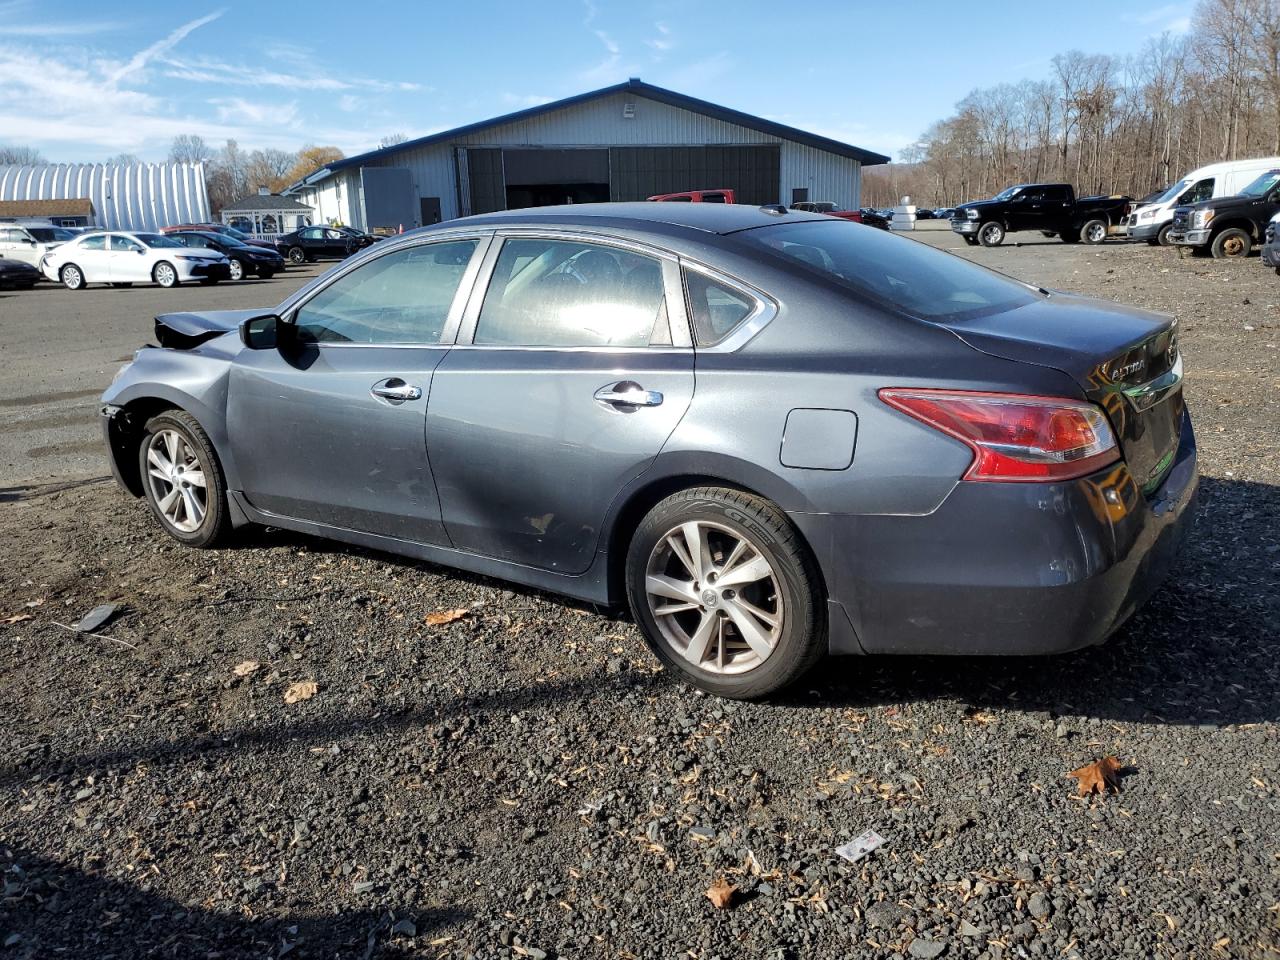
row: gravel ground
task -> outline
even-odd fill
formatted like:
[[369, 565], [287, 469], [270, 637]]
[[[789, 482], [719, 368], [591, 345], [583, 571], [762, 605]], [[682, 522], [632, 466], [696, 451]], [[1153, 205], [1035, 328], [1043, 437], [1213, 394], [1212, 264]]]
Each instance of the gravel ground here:
[[[494, 582], [276, 531], [255, 532], [220, 552], [190, 552], [168, 542], [141, 508], [101, 480], [67, 480], [0, 490], [0, 617], [30, 616], [0, 628], [0, 883], [0, 958], [609, 957], [627, 958], [1024, 957], [1280, 957], [1280, 306], [1280, 280], [1259, 265], [1190, 260], [1144, 246], [1066, 247], [1055, 243], [959, 252], [1032, 281], [1175, 312], [1183, 322], [1189, 402], [1199, 430], [1204, 478], [1200, 517], [1177, 576], [1105, 647], [1037, 660], [898, 658], [832, 660], [789, 696], [762, 705], [722, 702], [678, 686], [660, 671], [629, 622]], [[1066, 772], [1110, 753], [1126, 765], [1119, 795], [1080, 799]], [[874, 827], [888, 842], [857, 865], [838, 859], [833, 848]], [[124, 607], [95, 637], [62, 628], [106, 600]], [[703, 892], [721, 878], [738, 889], [721, 910]], [[314, 680], [315, 696], [287, 704], [286, 689]], [[466, 616], [433, 628], [427, 614], [460, 608]], [[949, 248], [954, 238], [938, 230], [921, 236]]]

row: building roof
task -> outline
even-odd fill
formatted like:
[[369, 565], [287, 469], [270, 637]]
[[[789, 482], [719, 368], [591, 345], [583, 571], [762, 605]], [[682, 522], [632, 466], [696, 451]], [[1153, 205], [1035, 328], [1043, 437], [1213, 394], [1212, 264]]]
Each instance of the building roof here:
[[92, 218], [94, 214], [92, 201], [86, 197], [70, 199], [0, 200], [0, 217], [81, 217]]
[[111, 229], [154, 231], [169, 223], [202, 222], [210, 219], [203, 163], [159, 163], [0, 165], [0, 201], [65, 201], [89, 198], [99, 227]]
[[311, 212], [312, 208], [291, 198], [278, 195], [255, 194], [243, 198], [221, 208], [223, 212], [293, 211], [302, 212]]
[[433, 134], [330, 163], [290, 186], [289, 190], [324, 179], [335, 171], [396, 155], [402, 152], [474, 134], [493, 127], [536, 117], [619, 93], [628, 93], [758, 131], [785, 140], [800, 143], [822, 151], [857, 160], [867, 166], [889, 163], [889, 157], [855, 146], [649, 84], [632, 77], [628, 81], [472, 124]]

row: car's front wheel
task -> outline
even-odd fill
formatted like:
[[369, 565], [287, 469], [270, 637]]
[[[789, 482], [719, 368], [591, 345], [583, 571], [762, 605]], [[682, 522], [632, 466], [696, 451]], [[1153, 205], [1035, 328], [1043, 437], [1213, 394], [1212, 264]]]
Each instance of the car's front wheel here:
[[981, 226], [978, 233], [979, 241], [983, 247], [996, 247], [1002, 244], [1005, 237], [1005, 229], [1002, 224], [995, 222], [988, 222]]
[[80, 290], [84, 288], [85, 284], [85, 279], [83, 273], [77, 265], [73, 264], [66, 264], [60, 269], [59, 274], [60, 280], [67, 289], [72, 290]]
[[1211, 253], [1214, 258], [1243, 258], [1249, 255], [1252, 245], [1252, 238], [1244, 229], [1232, 227], [1222, 231], [1213, 240], [1211, 246]]
[[244, 263], [238, 259], [232, 259], [229, 264], [230, 278], [233, 281], [240, 281], [246, 275], [246, 269]]
[[173, 265], [163, 260], [155, 266], [152, 273], [153, 282], [164, 288], [171, 288], [178, 285], [179, 282], [177, 272]]
[[778, 508], [761, 498], [728, 488], [700, 487], [674, 493], [653, 507], [636, 530], [627, 555], [626, 578], [631, 610], [650, 646], [667, 667], [697, 687], [720, 696], [741, 699], [764, 697], [798, 680], [826, 652], [827, 632], [823, 591], [816, 565], [792, 524]]
[[219, 461], [207, 436], [197, 420], [185, 411], [171, 410], [155, 416], [147, 422], [138, 450], [139, 466], [149, 507], [169, 535], [185, 545], [201, 548], [214, 546], [226, 535], [229, 525], [225, 483]]

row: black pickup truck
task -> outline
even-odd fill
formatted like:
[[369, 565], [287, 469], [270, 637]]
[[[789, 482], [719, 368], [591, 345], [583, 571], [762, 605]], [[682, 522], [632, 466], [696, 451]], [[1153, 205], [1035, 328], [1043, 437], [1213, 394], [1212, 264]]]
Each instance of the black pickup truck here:
[[1110, 233], [1117, 229], [1131, 198], [1122, 196], [1076, 198], [1073, 187], [1068, 184], [1022, 184], [1008, 188], [989, 200], [966, 203], [954, 209], [950, 219], [951, 228], [969, 243], [991, 247], [1001, 245], [1007, 233], [1035, 230], [1049, 236], [1058, 236], [1065, 243], [1081, 242], [1096, 244], [1103, 242]]
[[1168, 236], [1171, 243], [1209, 251], [1216, 258], [1236, 258], [1248, 256], [1254, 244], [1264, 241], [1266, 229], [1271, 219], [1280, 209], [1280, 169], [1273, 169], [1262, 174], [1235, 196], [1219, 197], [1175, 209]]

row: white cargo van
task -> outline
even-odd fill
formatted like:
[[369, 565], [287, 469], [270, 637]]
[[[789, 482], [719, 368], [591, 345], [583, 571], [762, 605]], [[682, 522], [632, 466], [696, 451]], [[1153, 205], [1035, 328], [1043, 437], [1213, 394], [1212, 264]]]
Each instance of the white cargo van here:
[[1280, 166], [1280, 156], [1254, 159], [1220, 162], [1194, 170], [1173, 184], [1151, 202], [1135, 208], [1120, 221], [1128, 237], [1165, 246], [1175, 207], [1237, 194], [1261, 174]]

